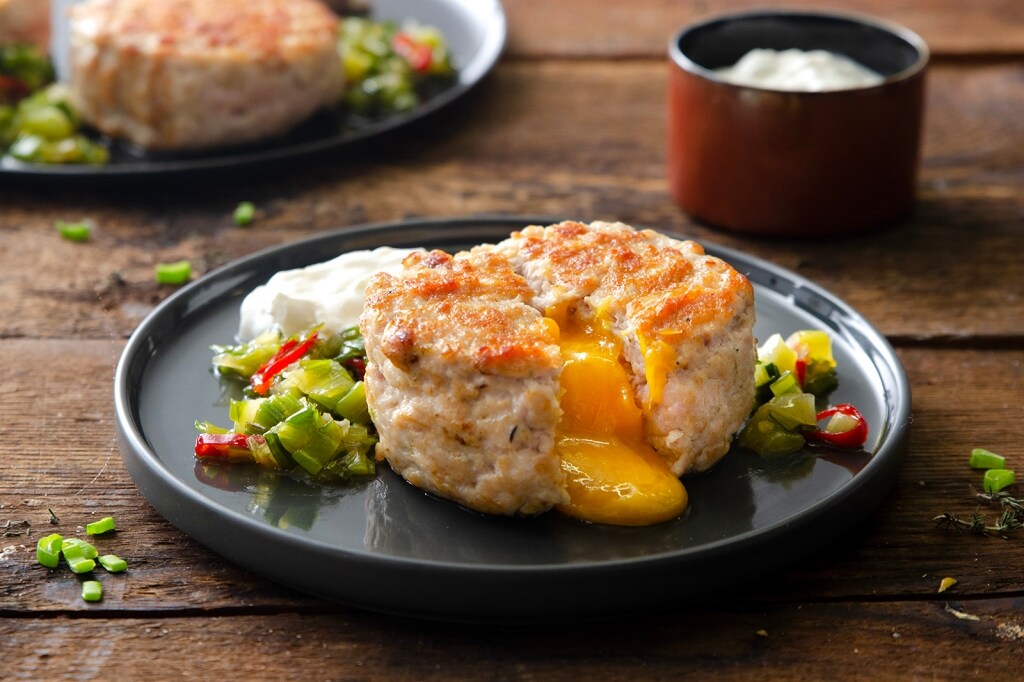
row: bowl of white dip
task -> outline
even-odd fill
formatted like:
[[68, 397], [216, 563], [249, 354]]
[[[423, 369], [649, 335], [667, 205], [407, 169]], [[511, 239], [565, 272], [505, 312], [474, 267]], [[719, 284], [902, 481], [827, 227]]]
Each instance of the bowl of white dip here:
[[904, 220], [913, 210], [923, 117], [925, 73], [930, 55], [926, 43], [910, 30], [875, 18], [827, 12], [756, 11], [713, 18], [684, 28], [669, 43], [668, 129], [667, 154], [669, 187], [677, 203], [694, 218], [728, 230], [769, 236], [831, 236], [884, 227]]

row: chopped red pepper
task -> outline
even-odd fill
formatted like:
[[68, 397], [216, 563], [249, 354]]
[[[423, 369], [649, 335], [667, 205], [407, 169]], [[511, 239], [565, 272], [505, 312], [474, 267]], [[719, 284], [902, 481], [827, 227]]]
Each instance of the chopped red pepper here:
[[364, 359], [359, 357], [355, 357], [346, 360], [341, 364], [345, 367], [350, 369], [355, 372], [357, 380], [364, 380], [366, 366]]
[[802, 359], [797, 359], [795, 363], [795, 372], [797, 381], [802, 388], [805, 382], [807, 366], [808, 364], [806, 360]]
[[818, 429], [807, 433], [808, 438], [837, 447], [848, 449], [854, 449], [862, 447], [866, 441], [868, 433], [868, 428], [866, 420], [852, 404], [839, 404], [817, 413], [817, 420], [821, 421], [829, 418], [838, 413], [854, 418], [857, 422], [852, 428], [842, 432], [832, 433]]
[[12, 76], [0, 74], [0, 104], [5, 103], [13, 103], [23, 98], [28, 95], [30, 91], [23, 81]]
[[247, 439], [251, 437], [262, 438], [261, 436], [251, 436], [239, 433], [213, 434], [211, 432], [198, 435], [195, 446], [195, 457], [202, 459], [208, 459], [232, 461], [253, 461], [252, 453], [247, 443]]
[[262, 396], [268, 392], [274, 378], [290, 365], [303, 357], [312, 348], [318, 334], [314, 332], [302, 342], [291, 339], [285, 342], [274, 356], [258, 369], [252, 376], [250, 382], [255, 393]]
[[397, 32], [392, 39], [392, 46], [396, 53], [405, 59], [415, 71], [422, 73], [428, 72], [432, 59], [432, 50], [430, 45], [416, 41], [406, 33], [402, 32]]

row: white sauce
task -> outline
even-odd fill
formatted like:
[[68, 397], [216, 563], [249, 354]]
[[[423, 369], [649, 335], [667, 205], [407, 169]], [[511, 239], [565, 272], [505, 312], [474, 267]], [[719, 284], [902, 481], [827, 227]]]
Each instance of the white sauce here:
[[734, 66], [717, 69], [716, 73], [725, 80], [738, 85], [785, 91], [800, 91], [811, 92], [841, 90], [873, 86], [883, 82], [883, 76], [842, 55], [820, 50], [805, 51], [797, 49], [778, 51], [770, 49], [755, 49], [745, 54]]
[[371, 251], [364, 250], [345, 253], [332, 260], [299, 269], [278, 272], [265, 284], [254, 289], [242, 302], [238, 340], [244, 342], [276, 327], [289, 337], [322, 322], [325, 333], [336, 332], [357, 324], [363, 307], [365, 290], [371, 276], [382, 271], [394, 274], [400, 271], [402, 260], [411, 253], [423, 249], [397, 249], [389, 247], [381, 247]]

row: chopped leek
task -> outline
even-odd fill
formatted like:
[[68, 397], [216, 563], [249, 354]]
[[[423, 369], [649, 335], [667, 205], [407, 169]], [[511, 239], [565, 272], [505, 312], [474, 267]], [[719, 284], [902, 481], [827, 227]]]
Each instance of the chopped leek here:
[[52, 534], [41, 538], [37, 541], [37, 559], [40, 564], [49, 568], [56, 568], [59, 564], [63, 537], [58, 534]]
[[976, 448], [972, 450], [969, 461], [969, 467], [977, 469], [1005, 469], [1005, 457], [985, 449], [981, 448]]
[[1006, 469], [990, 469], [984, 472], [983, 485], [983, 490], [987, 493], [996, 493], [1015, 483], [1015, 471]]
[[127, 563], [124, 559], [112, 554], [99, 556], [97, 559], [98, 563], [106, 570], [111, 573], [122, 572], [127, 569]]
[[96, 602], [101, 600], [103, 594], [102, 585], [99, 581], [93, 580], [89, 580], [82, 583], [82, 599], [89, 602]]
[[103, 518], [98, 521], [90, 523], [86, 525], [86, 533], [89, 535], [96, 535], [106, 533], [115, 530], [115, 521], [113, 517], [108, 516]]

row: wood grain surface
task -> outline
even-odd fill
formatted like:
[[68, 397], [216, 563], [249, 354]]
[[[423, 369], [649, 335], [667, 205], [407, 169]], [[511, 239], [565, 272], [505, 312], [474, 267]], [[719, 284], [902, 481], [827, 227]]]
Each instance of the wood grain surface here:
[[[349, 155], [274, 168], [260, 174], [185, 182], [71, 188], [0, 180], [0, 363], [4, 367], [5, 411], [0, 440], [0, 679], [295, 679], [423, 680], [732, 679], [1018, 679], [1024, 646], [1024, 531], [982, 537], [941, 530], [933, 519], [943, 513], [989, 512], [975, 497], [981, 476], [965, 464], [971, 447], [991, 447], [1024, 470], [1024, 115], [1024, 4], [1013, 0], [977, 2], [850, 0], [842, 9], [879, 15], [920, 31], [937, 56], [929, 74], [926, 127], [915, 217], [900, 225], [854, 237], [802, 240], [748, 238], [693, 221], [671, 202], [665, 186], [665, 42], [676, 26], [705, 16], [757, 6], [746, 0], [614, 2], [610, 0], [506, 0], [511, 32], [506, 58], [464, 103], [387, 141]], [[186, 257], [199, 275], [241, 256], [317, 233], [373, 221], [492, 214], [617, 219], [732, 247], [793, 270], [845, 299], [887, 336], [906, 368], [912, 391], [912, 442], [895, 486], [874, 512], [816, 556], [782, 574], [753, 575], [750, 586], [704, 603], [606, 622], [510, 627], [428, 623], [366, 612], [308, 597], [236, 567], [174, 528], [149, 505], [126, 472], [114, 441], [113, 368], [130, 332], [173, 288], [154, 283], [153, 264]], [[51, 531], [80, 536], [86, 523], [113, 513], [121, 530], [96, 544], [129, 560], [126, 574], [104, 577], [106, 596], [96, 605], [81, 601], [79, 581], [65, 570], [52, 572], [35, 563], [35, 541]], [[54, 220], [92, 219], [97, 227], [88, 243], [65, 242], [54, 232]], [[259, 211], [251, 228], [234, 227], [231, 211], [242, 199], [255, 202]], [[628, 599], [628, 586], [616, 586], [600, 599]], [[939, 595], [940, 580], [956, 577], [956, 587]], [[832, 7], [821, 1], [788, 3], [798, 7]]]

